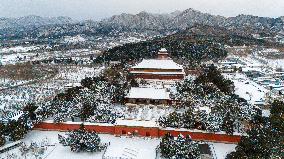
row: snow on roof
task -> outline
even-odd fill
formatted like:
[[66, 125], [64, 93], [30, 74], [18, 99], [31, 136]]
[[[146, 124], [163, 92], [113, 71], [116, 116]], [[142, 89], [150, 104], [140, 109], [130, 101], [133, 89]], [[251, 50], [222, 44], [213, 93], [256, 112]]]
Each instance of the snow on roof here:
[[220, 64], [237, 64], [237, 62], [233, 61], [221, 61]]
[[137, 71], [130, 71], [130, 73], [137, 74], [148, 74], [163, 75], [178, 75], [176, 74], [181, 75], [185, 75], [185, 72], [181, 71], [183, 72], [151, 72]]
[[126, 98], [147, 99], [170, 99], [169, 94], [165, 88], [159, 89], [161, 88], [154, 88], [152, 87], [148, 88], [132, 87], [129, 92]]
[[81, 83], [69, 83], [64, 86], [66, 87], [81, 87]]
[[162, 48], [158, 51], [161, 52], [166, 52], [168, 51], [164, 48]]
[[13, 120], [18, 120], [24, 113], [21, 111], [17, 113], [12, 117], [9, 119]]
[[148, 127], [152, 128], [155, 127], [159, 127], [156, 122], [152, 120], [148, 121], [144, 120], [136, 120], [132, 119], [134, 120], [117, 119], [115, 125], [135, 127]]
[[0, 120], [5, 122], [11, 120], [17, 120], [21, 117], [23, 117], [21, 116], [25, 113], [21, 111], [18, 112], [9, 114], [0, 118]]
[[162, 59], [164, 60], [158, 59], [144, 59], [144, 60], [135, 66], [131, 67], [135, 69], [136, 68], [140, 68], [157, 69], [182, 69], [184, 68], [180, 65], [176, 63], [171, 59]]
[[[113, 124], [107, 123], [102, 123], [88, 122], [84, 122], [85, 127], [86, 125], [90, 125], [105, 126], [113, 126]], [[61, 123], [68, 124], [75, 124], [79, 125], [83, 123], [82, 122], [78, 122], [66, 121], [67, 122], [63, 122]], [[43, 123], [54, 123], [54, 120], [44, 120]]]
[[262, 69], [260, 68], [253, 68], [249, 67], [246, 67], [242, 68], [242, 71], [245, 72], [250, 72], [254, 71], [258, 72], [262, 72]]

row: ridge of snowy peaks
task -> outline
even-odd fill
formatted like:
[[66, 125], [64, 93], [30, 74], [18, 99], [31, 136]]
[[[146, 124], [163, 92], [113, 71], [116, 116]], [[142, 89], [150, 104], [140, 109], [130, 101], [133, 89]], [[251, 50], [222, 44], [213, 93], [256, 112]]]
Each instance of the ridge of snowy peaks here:
[[258, 16], [239, 14], [241, 15], [239, 15], [235, 17], [231, 17], [227, 18], [225, 27], [226, 26], [234, 27], [238, 28], [239, 27], [250, 27], [260, 29], [269, 29], [276, 28], [278, 31], [283, 29], [284, 22], [282, 18], [281, 20], [281, 17], [277, 18], [259, 17]]
[[153, 29], [157, 30], [166, 29], [184, 29], [195, 24], [196, 23], [208, 25], [217, 25], [222, 22], [224, 21], [225, 17], [211, 15], [207, 13], [203, 13], [192, 9], [188, 9], [183, 11], [178, 11], [178, 10], [168, 14], [156, 14], [150, 13], [143, 11], [137, 14], [129, 14], [123, 13], [119, 15], [115, 15], [100, 22], [101, 24], [110, 25], [110, 24], [122, 27], [133, 29]]
[[28, 15], [30, 16], [26, 16], [17, 18], [0, 18], [0, 29], [7, 28], [26, 27], [35, 26], [35, 27], [48, 25], [63, 24], [67, 24], [76, 22], [69, 17], [60, 16], [58, 17], [44, 17], [32, 15]]
[[165, 26], [166, 24], [169, 20], [170, 19], [169, 14], [153, 14], [144, 11], [134, 15], [133, 14], [129, 14], [123, 13], [119, 15], [115, 15], [110, 18], [103, 20], [100, 23], [104, 25], [110, 25], [110, 24], [131, 29], [156, 29], [160, 30], [161, 29], [165, 29]]
[[115, 15], [100, 22], [103, 25], [108, 25], [112, 24], [117, 26], [132, 29], [153, 29], [157, 30], [166, 29], [184, 29], [192, 26], [196, 24], [200, 24], [204, 25], [215, 26], [237, 29], [250, 27], [251, 29], [261, 30], [265, 29], [278, 32], [283, 29], [284, 21], [284, 16], [277, 18], [261, 17], [250, 15], [246, 15], [242, 14], [235, 17], [225, 17], [217, 15], [213, 15], [208, 13], [204, 13], [190, 8], [183, 11], [177, 11], [167, 14], [157, 14], [149, 13], [144, 11], [137, 14], [128, 14], [124, 13], [119, 15]]
[[213, 27], [223, 27], [231, 31], [244, 32], [247, 34], [256, 34], [261, 33], [270, 36], [275, 36], [275, 33], [279, 33], [283, 29], [284, 23], [284, 16], [277, 18], [261, 17], [249, 15], [239, 15], [235, 17], [225, 17], [201, 12], [190, 8], [183, 11], [176, 11], [171, 13], [157, 14], [149, 13], [144, 11], [137, 14], [130, 14], [124, 13], [110, 17], [100, 21], [88, 20], [78, 22], [66, 17], [59, 17], [49, 18], [37, 16], [30, 16], [18, 18], [0, 18], [0, 36], [7, 39], [16, 37], [24, 38], [27, 36], [38, 38], [39, 37], [54, 37], [70, 35], [83, 34], [87, 36], [92, 35], [105, 35], [122, 32], [139, 32], [155, 34], [165, 34], [172, 33], [196, 26], [197, 25], [207, 25]]
[[171, 26], [174, 27], [179, 27], [179, 29], [184, 29], [191, 26], [195, 24], [200, 24], [214, 26], [219, 26], [223, 24], [225, 22], [226, 18], [221, 16], [217, 16], [206, 13], [203, 13], [199, 11], [190, 8], [181, 12], [172, 19]]

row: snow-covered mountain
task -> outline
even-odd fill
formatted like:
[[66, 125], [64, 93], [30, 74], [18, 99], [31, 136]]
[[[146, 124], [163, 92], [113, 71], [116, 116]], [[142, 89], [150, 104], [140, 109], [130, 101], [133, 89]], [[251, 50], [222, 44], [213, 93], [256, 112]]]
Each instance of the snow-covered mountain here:
[[119, 15], [115, 15], [107, 19], [105, 19], [100, 22], [99, 23], [103, 25], [112, 25], [125, 28], [134, 29], [156, 29], [160, 30], [161, 29], [165, 29], [166, 24], [171, 20], [170, 14], [154, 14], [148, 13], [144, 11], [134, 15], [132, 14], [128, 14], [124, 13]]
[[115, 34], [123, 32], [137, 32], [155, 35], [159, 35], [161, 34], [166, 35], [195, 26], [196, 24], [201, 25], [206, 25], [216, 27], [222, 27], [231, 31], [240, 31], [251, 35], [256, 34], [260, 34], [266, 37], [275, 37], [277, 33], [281, 32], [283, 30], [284, 22], [284, 17], [274, 18], [253, 16], [251, 15], [239, 15], [235, 17], [225, 17], [201, 12], [190, 8], [183, 11], [177, 11], [166, 14], [156, 14], [145, 12], [144, 11], [137, 14], [129, 14], [125, 13], [113, 16], [100, 21], [94, 21], [92, 20], [77, 22], [67, 17], [46, 18], [37, 16], [30, 16], [18, 18], [0, 18], [0, 38], [4, 39], [27, 38], [25, 37], [36, 38], [54, 37], [59, 38], [66, 36], [84, 35], [89, 36], [99, 35], [102, 36], [110, 34]]
[[74, 21], [69, 17], [62, 17], [64, 16], [56, 17], [43, 17], [32, 15], [23, 17], [15, 18], [0, 18], [0, 29], [5, 28], [11, 28], [28, 27], [35, 26], [35, 27], [47, 25], [62, 24], [74, 23], [76, 21]]
[[157, 30], [166, 29], [183, 29], [196, 25], [194, 24], [199, 24], [212, 26], [216, 26], [228, 28], [236, 28], [240, 29], [245, 28], [250, 28], [251, 30], [255, 30], [255, 32], [262, 30], [275, 31], [279, 31], [283, 29], [284, 22], [284, 18], [282, 17], [277, 18], [261, 17], [249, 15], [239, 15], [235, 17], [225, 17], [217, 15], [213, 15], [206, 13], [201, 12], [190, 8], [183, 11], [177, 11], [172, 13], [166, 14], [154, 14], [145, 12], [141, 12], [137, 14], [126, 14], [124, 13], [120, 15], [116, 15], [104, 20], [98, 22], [102, 25], [113, 25], [118, 27], [134, 29], [153, 29]]

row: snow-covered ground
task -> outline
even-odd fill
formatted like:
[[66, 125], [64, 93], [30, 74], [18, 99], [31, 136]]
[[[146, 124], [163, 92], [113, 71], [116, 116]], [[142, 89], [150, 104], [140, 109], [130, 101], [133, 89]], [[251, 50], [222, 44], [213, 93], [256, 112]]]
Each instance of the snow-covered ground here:
[[235, 93], [241, 97], [247, 100], [249, 103], [254, 104], [255, 104], [256, 101], [263, 101], [268, 90], [259, 84], [253, 81], [248, 78], [243, 74], [239, 73], [235, 73], [237, 74], [223, 74], [225, 77], [233, 81], [235, 86]]
[[0, 49], [0, 53], [4, 53], [19, 52], [25, 52], [32, 51], [36, 50], [40, 48], [40, 46], [26, 46], [28, 47], [20, 46], [16, 46], [14, 47], [6, 48], [2, 48]]
[[[247, 100], [252, 104], [267, 102], [269, 96], [270, 97], [275, 98], [281, 95], [279, 92], [284, 90], [283, 79], [283, 75], [281, 75], [281, 68], [284, 69], [284, 59], [269, 59], [263, 55], [267, 54], [267, 52], [273, 54], [276, 50], [274, 49], [265, 49], [264, 52], [258, 51], [251, 54], [247, 56], [243, 56], [231, 55], [226, 58], [237, 62], [237, 65], [242, 68], [243, 73], [237, 73], [227, 74], [229, 73], [224, 74], [226, 77], [234, 82], [236, 90], [236, 94], [243, 98]], [[249, 74], [252, 73], [255, 77], [248, 78], [245, 73]], [[257, 77], [257, 72], [260, 77]]]
[[[50, 131], [41, 131], [33, 130], [27, 134], [26, 138], [21, 140], [28, 145], [29, 143], [34, 142], [40, 143], [44, 141], [53, 146], [48, 147], [44, 155], [45, 159], [101, 159], [104, 153], [104, 157], [122, 157], [131, 153], [132, 157], [135, 157], [135, 159], [155, 159], [156, 154], [155, 149], [160, 142], [160, 138], [147, 138], [131, 137], [133, 138], [127, 137], [116, 137], [112, 135], [103, 134], [99, 134], [100, 137], [103, 143], [110, 143], [110, 144], [105, 153], [103, 152], [98, 152], [92, 153], [86, 152], [74, 153], [76, 152], [71, 152], [69, 147], [65, 147], [58, 143], [58, 134], [64, 135], [64, 132]], [[219, 159], [225, 159], [226, 154], [230, 152], [234, 151], [236, 144], [213, 143], [209, 143], [212, 150], [215, 151], [215, 156]], [[0, 158], [6, 158], [7, 155], [13, 153], [19, 157], [14, 159], [20, 159], [24, 158], [20, 154], [19, 148], [16, 148], [0, 155]], [[134, 154], [131, 152], [135, 152]]]
[[[116, 157], [122, 157], [123, 153], [125, 153], [125, 148], [128, 149], [136, 150], [137, 159], [155, 159], [155, 149], [161, 140], [154, 138], [156, 139], [146, 138], [142, 138], [134, 137], [136, 138], [122, 137], [116, 137], [112, 135], [100, 134], [100, 137], [103, 143], [110, 143], [110, 144], [105, 153], [105, 156]], [[33, 142], [40, 142], [46, 139], [51, 145], [55, 145], [55, 148], [51, 148], [47, 153], [48, 153], [45, 159], [102, 159], [103, 152], [92, 153], [84, 152], [77, 153], [71, 152], [69, 147], [65, 147], [58, 143], [58, 134], [64, 135], [64, 132], [50, 131], [31, 131], [22, 142], [28, 143]], [[3, 154], [0, 154], [0, 158], [5, 156], [9, 153], [17, 153], [19, 157], [16, 159], [21, 159], [22, 157], [20, 153], [19, 149], [15, 149]]]
[[276, 68], [280, 68], [284, 69], [284, 59], [268, 59], [267, 61], [269, 66]]
[[20, 108], [27, 103], [30, 102], [40, 103], [41, 102], [50, 99], [54, 96], [59, 92], [64, 90], [64, 86], [71, 83], [80, 83], [81, 80], [86, 77], [92, 77], [98, 74], [103, 68], [98, 68], [96, 69], [92, 67], [72, 66], [60, 66], [59, 72], [56, 76], [51, 79], [46, 80], [39, 82], [10, 89], [0, 91], [0, 109], [11, 109]]
[[[0, 53], [2, 56], [0, 59], [0, 63], [4, 64], [2, 65], [20, 63], [29, 61], [42, 60], [47, 59], [51, 59], [57, 57], [74, 57], [72, 58], [83, 56], [95, 55], [100, 53], [100, 51], [99, 50], [81, 49], [73, 49], [75, 50], [71, 50], [63, 52], [59, 51], [47, 52], [41, 52], [39, 53], [35, 51], [37, 50], [30, 50], [33, 52], [19, 52], [9, 53], [5, 52], [1, 53], [1, 50]], [[2, 50], [5, 49], [4, 47]]]
[[225, 159], [227, 154], [235, 150], [236, 144], [232, 144], [216, 143], [209, 143], [211, 144], [210, 148], [211, 146], [212, 151], [214, 151], [216, 156], [214, 156], [218, 159]]
[[77, 36], [65, 36], [63, 42], [66, 43], [75, 43], [84, 42], [87, 40], [85, 38], [80, 35], [75, 35]]
[[14, 80], [3, 78], [0, 77], [0, 89], [2, 89], [10, 87], [24, 84], [29, 82], [31, 81], [21, 80]]

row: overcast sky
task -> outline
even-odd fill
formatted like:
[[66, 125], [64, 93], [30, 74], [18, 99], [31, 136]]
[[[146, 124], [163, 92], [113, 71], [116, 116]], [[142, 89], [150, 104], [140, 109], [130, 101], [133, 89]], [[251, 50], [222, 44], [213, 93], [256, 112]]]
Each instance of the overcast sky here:
[[188, 8], [192, 8], [201, 11], [217, 15], [230, 16], [235, 16], [239, 14], [251, 14], [259, 16], [275, 17], [284, 16], [284, 0], [0, 0], [0, 17], [16, 17], [30, 15], [36, 15], [48, 17], [59, 16], [68, 16], [77, 20], [92, 19], [97, 20], [111, 16], [115, 14], [126, 13], [138, 13], [142, 11], [157, 13], [168, 13], [177, 10], [183, 10]]

